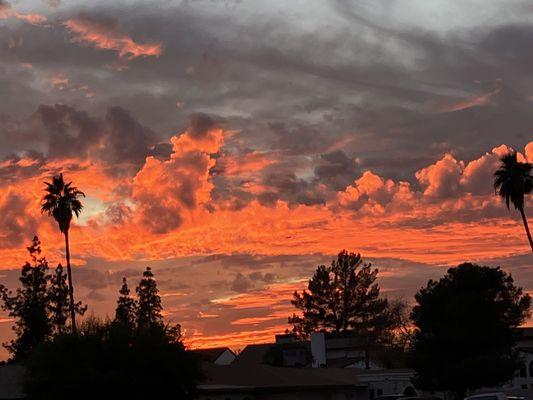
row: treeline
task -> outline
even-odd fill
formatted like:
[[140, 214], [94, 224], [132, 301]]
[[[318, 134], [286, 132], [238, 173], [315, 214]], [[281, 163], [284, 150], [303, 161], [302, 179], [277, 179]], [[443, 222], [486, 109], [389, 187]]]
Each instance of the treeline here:
[[[500, 269], [465, 263], [451, 269], [438, 281], [431, 280], [416, 293], [413, 306], [403, 301], [393, 301], [382, 296], [378, 281], [379, 271], [358, 254], [343, 251], [328, 265], [319, 265], [304, 291], [294, 293], [292, 303], [298, 311], [288, 319], [295, 334], [306, 340], [313, 332], [324, 332], [335, 337], [355, 337], [364, 351], [360, 361], [368, 368], [374, 363], [390, 368], [409, 366], [416, 370], [416, 387], [430, 391], [453, 391], [460, 400], [470, 390], [501, 385], [511, 379], [521, 361], [515, 348], [519, 338], [518, 329], [530, 315], [531, 297], [514, 284], [513, 277]], [[14, 320], [15, 339], [5, 344], [12, 356], [11, 361], [23, 364], [27, 371], [24, 387], [28, 398], [72, 398], [82, 387], [86, 398], [104, 395], [136, 399], [166, 395], [170, 390], [180, 399], [194, 399], [197, 385], [203, 377], [198, 362], [183, 346], [180, 326], [164, 323], [163, 307], [153, 272], [149, 267], [144, 271], [133, 296], [124, 277], [120, 288], [114, 318], [105, 320], [87, 318], [75, 332], [69, 324], [71, 307], [66, 277], [60, 264], [51, 272], [46, 258], [41, 256], [40, 242], [36, 236], [28, 250], [31, 260], [21, 268], [20, 287], [14, 293], [0, 285], [1, 306]], [[88, 307], [79, 302], [73, 306], [78, 315], [83, 315]]]
[[372, 360], [387, 367], [410, 366], [416, 371], [416, 386], [427, 391], [451, 391], [461, 400], [467, 391], [502, 385], [510, 380], [521, 364], [516, 345], [520, 338], [518, 329], [530, 316], [531, 297], [515, 284], [513, 278], [498, 267], [494, 268], [467, 263], [452, 268], [438, 281], [431, 280], [416, 293], [413, 307], [402, 301], [391, 301], [381, 296], [378, 281], [378, 269], [363, 261], [359, 254], [342, 251], [329, 266], [319, 265], [308, 283], [307, 290], [294, 293], [292, 303], [299, 312], [288, 319], [294, 333], [306, 339], [312, 332], [324, 332], [336, 337], [355, 337], [365, 352], [363, 359], [368, 369]]
[[[14, 294], [3, 285], [0, 285], [0, 297], [2, 301], [2, 308], [15, 321], [14, 330], [17, 338], [3, 345], [11, 352], [13, 361], [19, 361], [28, 357], [40, 343], [47, 341], [72, 329], [69, 323], [70, 300], [68, 293], [67, 277], [60, 263], [54, 271], [50, 271], [46, 257], [41, 257], [41, 243], [36, 235], [27, 249], [32, 262], [26, 262], [22, 268], [19, 279], [20, 287]], [[75, 312], [79, 315], [83, 315], [88, 308], [78, 301], [74, 306]]]
[[[15, 293], [0, 285], [2, 307], [15, 321], [14, 326], [15, 338], [4, 345], [11, 354], [10, 362], [26, 366], [24, 390], [28, 398], [42, 399], [55, 398], [94, 398], [98, 396], [139, 399], [165, 395], [170, 391], [179, 398], [194, 399], [197, 384], [202, 377], [198, 361], [183, 347], [180, 324], [171, 325], [164, 322], [162, 313], [163, 309], [156, 280], [151, 269], [146, 268], [135, 291], [137, 298], [132, 297], [125, 277], [120, 288], [114, 318], [105, 320], [89, 317], [74, 331], [70, 322], [69, 290], [61, 264], [51, 273], [46, 257], [41, 257], [40, 241], [36, 236], [28, 249], [31, 259], [21, 268], [20, 286]], [[87, 308], [80, 301], [73, 306], [78, 315], [83, 315]]]

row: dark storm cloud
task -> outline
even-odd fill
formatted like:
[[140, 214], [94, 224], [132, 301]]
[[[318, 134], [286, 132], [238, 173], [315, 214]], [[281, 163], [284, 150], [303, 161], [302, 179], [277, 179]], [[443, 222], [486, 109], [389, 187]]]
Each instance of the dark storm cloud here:
[[337, 150], [332, 152], [321, 154], [320, 159], [320, 163], [314, 168], [315, 179], [320, 183], [332, 188], [335, 191], [340, 191], [350, 184], [361, 174], [355, 158], [349, 157], [341, 150]]
[[[50, 104], [60, 101], [67, 105], [49, 122], [45, 137], [27, 137], [27, 147], [38, 149], [39, 141], [54, 140], [54, 153], [86, 153], [94, 139], [106, 141], [106, 149], [99, 155], [110, 163], [139, 164], [147, 154], [166, 160], [172, 148], [163, 140], [188, 125], [192, 136], [201, 136], [217, 122], [235, 133], [225, 140], [226, 149], [241, 154], [256, 149], [274, 152], [279, 162], [265, 170], [259, 181], [267, 188], [257, 196], [263, 204], [273, 204], [278, 198], [294, 204], [321, 204], [359, 176], [362, 170], [369, 168], [386, 177], [411, 180], [415, 171], [451, 150], [461, 159], [470, 159], [501, 143], [503, 131], [507, 143], [520, 149], [531, 136], [530, 97], [533, 93], [533, 81], [529, 75], [531, 29], [527, 24], [494, 22], [438, 32], [428, 27], [386, 22], [390, 16], [385, 2], [374, 5], [386, 19], [376, 18], [373, 3], [330, 2], [327, 9], [346, 23], [324, 32], [321, 21], [315, 30], [302, 34], [296, 21], [289, 18], [262, 18], [252, 15], [238, 19], [245, 9], [237, 4], [232, 12], [206, 12], [198, 2], [155, 8], [138, 3], [124, 18], [123, 5], [57, 9], [57, 21], [65, 21], [83, 14], [98, 22], [112, 21], [138, 42], [162, 42], [166, 49], [160, 57], [137, 58], [122, 64], [115, 53], [72, 43], [63, 24], [48, 30], [22, 23], [0, 32], [0, 37], [7, 42], [12, 37], [23, 40], [20, 48], [0, 48], [1, 66], [5, 71], [0, 81], [7, 89], [13, 101], [0, 105], [0, 111], [16, 115], [34, 102]], [[222, 173], [213, 177], [213, 198], [226, 200], [233, 210], [242, 207], [255, 197], [242, 188], [247, 180], [226, 178]], [[88, 99], [75, 90], [47, 91], [40, 89], [50, 74], [61, 72], [77, 87], [87, 85], [96, 95]], [[489, 101], [468, 107], [468, 101], [494, 92]], [[19, 140], [2, 136], [0, 140], [11, 144]], [[328, 189], [327, 194], [316, 190], [320, 184]], [[302, 161], [309, 163], [302, 175]], [[31, 69], [19, 66], [31, 62]]]
[[194, 113], [189, 117], [189, 121], [187, 131], [192, 138], [197, 140], [202, 139], [207, 135], [210, 130], [214, 129], [217, 125], [212, 116], [210, 116], [204, 113]]
[[[25, 155], [35, 160], [33, 169], [44, 162], [45, 158], [70, 158], [85, 159], [89, 157], [99, 159], [109, 166], [109, 172], [113, 173], [129, 171], [133, 174], [143, 164], [146, 156], [153, 155], [160, 157], [166, 157], [168, 153], [167, 145], [155, 144], [158, 139], [156, 134], [148, 128], [139, 123], [127, 110], [117, 106], [108, 109], [103, 119], [66, 104], [45, 105], [41, 104], [33, 114], [31, 120], [22, 121], [18, 126], [11, 128], [14, 136], [19, 131], [22, 135], [21, 139], [28, 144], [39, 139], [45, 155], [31, 150]], [[5, 160], [11, 160], [12, 164], [16, 164], [17, 155], [11, 155]], [[6, 174], [10, 171], [2, 169], [2, 174]]]
[[115, 163], [127, 162], [139, 165], [143, 163], [148, 153], [148, 147], [155, 138], [155, 134], [148, 128], [142, 125], [126, 110], [120, 107], [116, 106], [108, 109], [105, 119], [105, 124], [106, 148], [104, 151], [104, 158], [111, 164]]
[[277, 171], [269, 172], [277, 168], [269, 168], [262, 183], [269, 188], [262, 193], [258, 197], [261, 203], [270, 205], [274, 204], [279, 199], [294, 204], [294, 203], [310, 205], [324, 203], [325, 199], [318, 194], [314, 192], [312, 185], [306, 180], [298, 178], [293, 172], [285, 171]]
[[[10, 154], [3, 159], [2, 166], [0, 169], [0, 186], [6, 186], [18, 181], [34, 178], [45, 163], [46, 160], [43, 154], [33, 151], [31, 151], [23, 154], [23, 157], [16, 154]], [[25, 159], [26, 164], [22, 163]]]
[[270, 284], [275, 282], [276, 278], [276, 274], [271, 272], [263, 273], [259, 271], [256, 271], [248, 274], [244, 274], [240, 272], [237, 273], [231, 283], [230, 287], [232, 291], [239, 293], [244, 293], [250, 291], [254, 289], [262, 288], [266, 284]]
[[48, 142], [48, 155], [53, 158], [60, 157], [87, 157], [89, 149], [97, 143], [102, 135], [102, 128], [99, 122], [89, 116], [87, 112], [78, 111], [72, 107], [62, 104], [57, 104], [53, 106], [41, 105], [37, 110], [34, 116], [37, 122], [39, 132], [41, 128], [44, 135]]

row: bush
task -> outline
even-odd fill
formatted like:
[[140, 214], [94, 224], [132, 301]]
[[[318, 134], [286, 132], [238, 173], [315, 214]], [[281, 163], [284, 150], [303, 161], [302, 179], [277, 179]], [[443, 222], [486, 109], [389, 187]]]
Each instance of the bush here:
[[27, 361], [27, 376], [23, 386], [29, 399], [59, 399], [113, 397], [117, 398], [142, 399], [157, 398], [172, 393], [173, 397], [185, 400], [195, 398], [196, 387], [202, 376], [198, 362], [184, 347], [180, 340], [164, 326], [158, 331], [133, 335], [118, 324], [91, 320], [84, 325], [78, 335], [60, 335], [50, 342], [42, 344]]

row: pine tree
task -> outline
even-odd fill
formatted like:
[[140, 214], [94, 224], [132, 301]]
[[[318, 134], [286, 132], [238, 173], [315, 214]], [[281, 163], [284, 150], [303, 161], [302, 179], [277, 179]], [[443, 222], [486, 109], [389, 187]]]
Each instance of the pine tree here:
[[34, 267], [36, 267], [38, 262], [38, 257], [41, 253], [41, 243], [37, 236], [33, 236], [35, 237], [32, 240], [32, 244], [26, 248], [28, 251], [32, 260], [32, 263]]
[[0, 285], [0, 297], [2, 301], [2, 309], [8, 312], [9, 316], [15, 319], [13, 329], [16, 335], [15, 339], [3, 345], [10, 351], [14, 360], [20, 360], [25, 358], [34, 350], [36, 346], [50, 338], [52, 334], [52, 324], [48, 314], [49, 302], [47, 288], [50, 277], [48, 273], [48, 263], [44, 257], [39, 258], [41, 251], [39, 239], [35, 236], [31, 245], [27, 248], [34, 266], [27, 262], [22, 268], [20, 278], [21, 286], [14, 295], [4, 286]]
[[137, 326], [140, 332], [150, 332], [163, 327], [162, 306], [156, 281], [150, 267], [147, 267], [143, 274], [143, 276], [136, 291], [138, 297], [137, 320]]
[[301, 293], [295, 292], [292, 304], [301, 311], [301, 315], [294, 314], [289, 319], [289, 323], [293, 325], [293, 331], [303, 337], [307, 337], [313, 332], [329, 332], [338, 336], [349, 334], [359, 337], [365, 348], [365, 360], [367, 368], [369, 367], [369, 351], [371, 347], [375, 347], [394, 327], [397, 320], [389, 310], [388, 299], [380, 298], [380, 287], [376, 282], [378, 270], [372, 267], [370, 263], [364, 263], [360, 255], [343, 250], [329, 267], [323, 265], [319, 266], [308, 284], [308, 290]]
[[[61, 264], [58, 264], [50, 279], [50, 285], [48, 291], [48, 298], [49, 300], [48, 309], [55, 334], [62, 334], [71, 331], [71, 327], [69, 326], [70, 302], [69, 290], [67, 282], [67, 276]], [[74, 309], [76, 314], [83, 316], [87, 309], [87, 305], [82, 305], [84, 304], [80, 301], [74, 304]]]
[[65, 332], [67, 327], [66, 325], [69, 317], [69, 291], [67, 283], [67, 276], [64, 272], [62, 265], [60, 263], [51, 277], [49, 292], [49, 307], [50, 317], [56, 334], [61, 334]]
[[136, 319], [137, 303], [130, 295], [130, 290], [127, 284], [126, 278], [124, 276], [122, 286], [119, 292], [120, 295], [117, 302], [117, 306], [115, 314], [115, 321], [122, 326], [127, 328], [131, 332], [135, 329], [136, 323]]

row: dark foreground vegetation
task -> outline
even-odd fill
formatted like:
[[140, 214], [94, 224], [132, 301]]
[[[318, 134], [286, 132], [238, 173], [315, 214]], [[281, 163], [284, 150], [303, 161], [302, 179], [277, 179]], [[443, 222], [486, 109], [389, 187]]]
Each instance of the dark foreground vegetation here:
[[[14, 294], [1, 285], [0, 290], [4, 308], [15, 321], [16, 338], [4, 346], [13, 354], [10, 362], [23, 364], [27, 371], [24, 383], [24, 390], [29, 399], [97, 398], [103, 395], [118, 398], [145, 399], [172, 393], [179, 399], [194, 399], [196, 387], [202, 376], [197, 359], [186, 350], [182, 342], [180, 325], [164, 324], [162, 313], [162, 306], [156, 282], [150, 268], [146, 269], [136, 289], [136, 298], [132, 297], [125, 278], [120, 289], [114, 320], [100, 320], [91, 316], [73, 333], [72, 325], [68, 325], [70, 315], [69, 292], [65, 276], [60, 265], [50, 274], [46, 258], [39, 256], [41, 252], [39, 238], [35, 238], [28, 250], [33, 262], [25, 264], [21, 271], [20, 286]], [[87, 308], [76, 302], [75, 307], [77, 314], [83, 314]]]
[[363, 262], [360, 255], [343, 251], [329, 266], [320, 265], [308, 284], [308, 290], [294, 294], [293, 303], [300, 313], [289, 318], [294, 332], [303, 337], [317, 331], [332, 333], [336, 336], [354, 336], [360, 339], [365, 350], [365, 363], [368, 369], [371, 358], [379, 359], [380, 363], [389, 367], [410, 366], [416, 370], [416, 387], [429, 391], [452, 391], [458, 399], [463, 399], [466, 391], [498, 386], [510, 380], [521, 363], [514, 348], [519, 338], [517, 329], [530, 315], [531, 297], [515, 285], [512, 276], [497, 268], [486, 267], [468, 263], [449, 269], [444, 277], [437, 281], [430, 280], [415, 296], [415, 305], [409, 312], [407, 304], [400, 301], [392, 302], [380, 296], [380, 289], [377, 282], [378, 270]]

